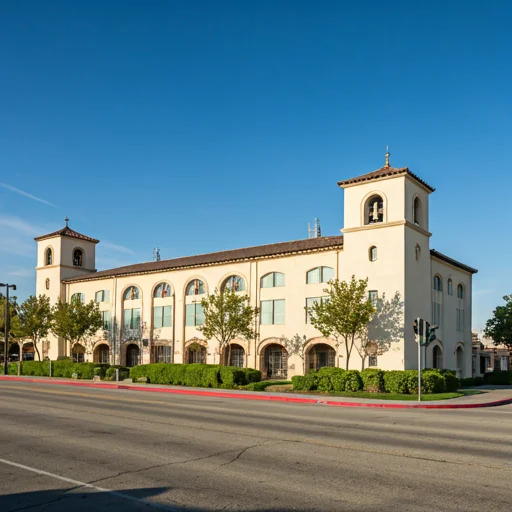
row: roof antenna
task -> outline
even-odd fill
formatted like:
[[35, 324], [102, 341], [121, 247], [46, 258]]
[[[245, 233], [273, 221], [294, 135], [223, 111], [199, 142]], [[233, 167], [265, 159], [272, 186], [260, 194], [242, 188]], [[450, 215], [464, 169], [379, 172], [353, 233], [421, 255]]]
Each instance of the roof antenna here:
[[68, 226], [69, 220], [70, 220], [68, 216], [67, 215], [65, 219], [66, 225], [67, 228]]
[[160, 251], [161, 250], [157, 247], [155, 247], [153, 251], [153, 262], [156, 262], [161, 260]]
[[385, 156], [386, 160], [385, 162], [385, 166], [388, 167], [390, 166], [389, 161], [389, 159], [390, 153], [388, 149], [388, 145], [386, 145], [386, 152]]

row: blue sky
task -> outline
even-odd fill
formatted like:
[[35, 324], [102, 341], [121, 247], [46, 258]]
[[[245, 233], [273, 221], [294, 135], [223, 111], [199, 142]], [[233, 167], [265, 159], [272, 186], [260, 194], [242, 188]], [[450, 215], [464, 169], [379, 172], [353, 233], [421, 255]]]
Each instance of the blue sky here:
[[384, 163], [385, 146], [389, 143], [392, 166], [407, 166], [438, 190], [431, 196], [431, 247], [480, 269], [474, 280], [474, 328], [481, 328], [502, 296], [512, 292], [510, 217], [511, 159], [511, 1], [463, 2], [228, 1], [51, 1], [0, 2], [1, 91], [0, 142], [0, 281], [16, 282], [21, 300], [35, 291], [35, 244], [32, 237], [60, 228], [69, 214], [72, 228], [101, 240], [96, 261], [99, 269], [152, 259], [153, 246], [159, 246], [164, 258], [307, 237], [307, 222], [319, 216], [324, 236], [338, 234], [342, 225], [343, 194], [335, 182], [377, 169]]

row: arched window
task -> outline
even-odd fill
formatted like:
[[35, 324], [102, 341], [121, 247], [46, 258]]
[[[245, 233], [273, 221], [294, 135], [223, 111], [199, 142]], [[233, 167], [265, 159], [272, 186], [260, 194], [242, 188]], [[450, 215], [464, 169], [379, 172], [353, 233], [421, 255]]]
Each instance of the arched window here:
[[154, 298], [163, 298], [170, 297], [172, 294], [171, 288], [169, 284], [167, 283], [161, 283], [155, 288], [154, 293]]
[[372, 246], [369, 250], [369, 260], [373, 262], [374, 261], [376, 261], [377, 257], [377, 248], [376, 246]]
[[73, 253], [73, 265], [76, 266], [80, 267], [83, 266], [83, 251], [80, 249], [75, 249]]
[[48, 290], [50, 289], [50, 280], [48, 277], [45, 281], [45, 285], [47, 291]]
[[452, 279], [448, 279], [447, 288], [447, 292], [449, 296], [453, 295], [453, 284]]
[[280, 287], [285, 286], [285, 274], [278, 272], [273, 272], [266, 275], [261, 278], [261, 288], [265, 288]]
[[77, 301], [79, 301], [82, 303], [86, 302], [85, 301], [85, 295], [82, 293], [74, 293], [71, 297], [71, 303], [73, 303]]
[[47, 248], [45, 258], [45, 265], [52, 265], [53, 261], [53, 253], [51, 248]]
[[123, 298], [125, 301], [128, 300], [135, 300], [139, 299], [139, 291], [138, 287], [134, 286], [129, 286], [124, 293]]
[[232, 275], [225, 280], [222, 286], [222, 291], [226, 290], [234, 292], [239, 292], [245, 290], [245, 283], [244, 279], [236, 275]]
[[365, 206], [365, 213], [364, 211], [365, 219], [365, 224], [368, 225], [369, 224], [380, 223], [384, 221], [384, 203], [382, 197], [376, 194], [372, 196], [366, 201]]
[[186, 290], [186, 294], [187, 296], [196, 295], [201, 295], [205, 293], [205, 288], [204, 283], [203, 281], [198, 279], [193, 279], [187, 286]]
[[334, 269], [330, 267], [323, 266], [321, 267], [317, 267], [307, 272], [307, 278], [306, 280], [307, 284], [322, 283], [327, 282], [334, 278]]
[[457, 289], [457, 296], [459, 299], [463, 299], [464, 297], [464, 289], [462, 284], [458, 284]]
[[441, 278], [437, 275], [435, 275], [433, 281], [433, 286], [434, 290], [438, 291], [442, 291], [442, 283]]
[[101, 290], [95, 293], [95, 302], [99, 303], [102, 302], [109, 302], [110, 298], [110, 294], [109, 290]]
[[440, 369], [444, 368], [443, 367], [443, 356], [441, 348], [437, 345], [433, 348], [433, 361], [432, 359], [433, 364], [433, 368]]
[[421, 202], [419, 198], [420, 197], [415, 197], [413, 203], [413, 220], [414, 224], [418, 226], [420, 225], [421, 217]]

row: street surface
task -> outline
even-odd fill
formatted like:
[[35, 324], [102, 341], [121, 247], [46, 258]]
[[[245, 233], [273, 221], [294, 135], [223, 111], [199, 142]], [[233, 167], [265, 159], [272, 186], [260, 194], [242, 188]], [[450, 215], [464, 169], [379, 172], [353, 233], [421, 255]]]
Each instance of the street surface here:
[[512, 405], [495, 408], [466, 410], [392, 410], [328, 407], [320, 405], [278, 403], [115, 390], [92, 389], [23, 382], [0, 382], [1, 403], [0, 422], [0, 512], [28, 510], [113, 512], [118, 511], [184, 510], [309, 511], [465, 511], [508, 511], [512, 502]]

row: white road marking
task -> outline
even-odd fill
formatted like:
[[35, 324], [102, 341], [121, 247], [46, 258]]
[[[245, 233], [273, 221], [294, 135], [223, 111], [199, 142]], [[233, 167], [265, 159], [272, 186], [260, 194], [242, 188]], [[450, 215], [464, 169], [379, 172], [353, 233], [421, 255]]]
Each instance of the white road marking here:
[[53, 478], [79, 486], [110, 494], [117, 497], [139, 503], [146, 506], [168, 511], [175, 512], [182, 510], [174, 507], [151, 502], [147, 500], [136, 498], [127, 494], [109, 489], [104, 488], [55, 474], [42, 470], [0, 458], [0, 463], [12, 466], [28, 471]]

